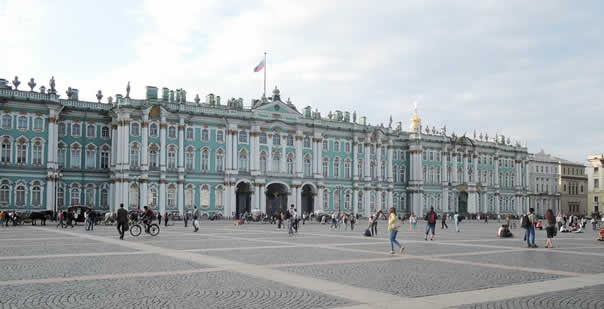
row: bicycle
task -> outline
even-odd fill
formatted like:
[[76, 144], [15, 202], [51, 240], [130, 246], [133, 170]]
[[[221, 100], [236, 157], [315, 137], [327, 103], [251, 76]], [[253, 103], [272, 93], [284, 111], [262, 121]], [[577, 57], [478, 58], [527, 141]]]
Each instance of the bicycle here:
[[[130, 230], [130, 234], [134, 237], [136, 237], [140, 235], [142, 231], [143, 228], [139, 222], [134, 222], [131, 226], [129, 230]], [[154, 223], [150, 223], [152, 224], [149, 224], [149, 232], [146, 232], [152, 236], [156, 236], [159, 234], [160, 230], [160, 226]]]

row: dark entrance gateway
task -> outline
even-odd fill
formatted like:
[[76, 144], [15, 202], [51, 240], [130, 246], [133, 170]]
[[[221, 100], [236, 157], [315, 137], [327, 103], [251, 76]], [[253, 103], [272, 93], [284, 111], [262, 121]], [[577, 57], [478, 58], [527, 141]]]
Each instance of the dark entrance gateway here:
[[278, 214], [282, 211], [285, 212], [287, 209], [288, 192], [287, 187], [283, 184], [277, 183], [273, 183], [268, 186], [266, 192], [266, 211], [268, 216]]
[[242, 182], [237, 185], [236, 190], [236, 215], [239, 219], [240, 216], [246, 212], [249, 214], [251, 213], [251, 188], [250, 183]]

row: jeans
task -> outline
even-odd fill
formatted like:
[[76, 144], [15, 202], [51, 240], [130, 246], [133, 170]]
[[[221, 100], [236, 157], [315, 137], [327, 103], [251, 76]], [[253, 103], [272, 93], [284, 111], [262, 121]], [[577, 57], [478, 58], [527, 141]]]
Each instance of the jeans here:
[[120, 235], [120, 239], [123, 239], [124, 235], [124, 233], [125, 223], [122, 223], [118, 222], [117, 225], [117, 229]]
[[87, 230], [92, 231], [94, 226], [94, 221], [89, 219], [88, 222]]
[[396, 240], [396, 238], [398, 231], [394, 230], [390, 230], [390, 239], [391, 251], [394, 251], [394, 244], [396, 244], [400, 249], [401, 247], [400, 243]]
[[526, 228], [526, 237], [527, 245], [534, 245], [535, 243], [535, 228], [533, 227], [530, 227]]
[[459, 223], [458, 221], [455, 221], [455, 228], [457, 232], [460, 232]]
[[372, 224], [371, 231], [372, 236], [377, 236], [378, 233], [377, 228], [377, 223], [373, 223], [375, 224]]
[[294, 225], [293, 219], [289, 219], [288, 226], [288, 232], [289, 234], [293, 234], [294, 233], [293, 229], [293, 225]]
[[431, 230], [433, 236], [435, 233], [435, 224], [427, 224], [426, 227], [425, 234], [428, 235]]

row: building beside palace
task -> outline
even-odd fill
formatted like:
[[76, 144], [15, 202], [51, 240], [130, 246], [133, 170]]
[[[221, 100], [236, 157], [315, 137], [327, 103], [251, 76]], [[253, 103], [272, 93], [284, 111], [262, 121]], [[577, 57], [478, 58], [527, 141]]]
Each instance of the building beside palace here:
[[530, 178], [529, 182], [530, 192], [530, 207], [534, 208], [536, 214], [543, 216], [548, 209], [552, 209], [556, 214], [561, 211], [560, 200], [561, 194], [559, 188], [559, 184], [561, 175], [559, 171], [560, 159], [547, 154], [543, 150], [529, 156], [529, 164]]
[[[28, 85], [30, 90], [18, 89], [19, 81], [0, 80], [0, 208], [22, 211], [64, 209], [71, 205], [89, 205], [100, 210], [113, 210], [121, 203], [132, 209], [146, 204], [161, 212], [183, 212], [197, 205], [208, 215], [218, 212], [228, 216], [245, 212], [272, 214], [294, 203], [299, 213], [315, 211], [345, 211], [367, 215], [392, 206], [403, 212], [423, 215], [431, 206], [440, 212], [519, 214], [527, 211], [530, 199], [541, 202], [533, 193], [529, 171], [530, 159], [526, 148], [500, 135], [458, 136], [441, 129], [424, 127], [416, 110], [407, 131], [401, 123], [373, 126], [355, 113], [336, 111], [325, 116], [310, 107], [299, 110], [289, 99], [283, 101], [277, 87], [269, 98], [263, 97], [245, 106], [242, 99], [229, 99], [224, 105], [219, 96], [208, 94], [203, 102], [198, 96], [188, 102], [186, 91], [147, 87], [145, 99], [129, 98], [129, 85], [125, 96], [119, 95], [101, 104], [103, 94], [99, 91], [96, 102], [79, 101], [77, 89], [68, 88], [65, 98], [60, 98], [51, 79], [49, 88], [42, 86], [36, 92], [33, 78]], [[548, 173], [538, 177], [551, 179]]]
[[560, 175], [559, 186], [561, 190], [560, 203], [562, 213], [581, 216], [587, 214], [587, 181], [588, 179], [585, 173], [585, 165], [581, 163], [569, 161], [563, 159], [559, 159], [559, 171]]
[[586, 169], [588, 180], [588, 195], [587, 199], [588, 203], [588, 209], [587, 211], [588, 215], [601, 214], [602, 204], [604, 201], [604, 155], [589, 155], [588, 158], [588, 163]]

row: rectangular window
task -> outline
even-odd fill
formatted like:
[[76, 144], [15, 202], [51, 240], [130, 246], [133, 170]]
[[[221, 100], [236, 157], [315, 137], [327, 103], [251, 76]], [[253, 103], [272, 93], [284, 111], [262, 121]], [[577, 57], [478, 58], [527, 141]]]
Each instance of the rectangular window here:
[[74, 168], [80, 168], [81, 166], [81, 153], [80, 149], [72, 149], [71, 152], [71, 167]]
[[273, 145], [277, 145], [276, 146], [280, 145], [280, 141], [281, 139], [280, 135], [276, 134], [273, 134]]
[[38, 166], [42, 164], [42, 145], [36, 144], [33, 147], [33, 164]]
[[27, 152], [27, 145], [23, 144], [18, 144], [17, 147], [17, 152], [16, 163], [21, 165], [26, 164]]
[[95, 151], [91, 150], [87, 150], [86, 153], [86, 168], [89, 169], [94, 169], [95, 167]]
[[172, 151], [168, 152], [168, 168], [171, 169], [175, 169], [176, 167], [176, 153], [177, 152]]
[[27, 130], [28, 118], [24, 116], [19, 116], [18, 119], [18, 124], [17, 128], [20, 130]]
[[294, 137], [292, 135], [288, 135], [287, 138], [287, 146], [294, 146]]
[[[221, 130], [217, 130], [216, 133], [216, 142], [219, 143], [223, 143], [224, 141], [224, 132]], [[266, 142], [266, 137], [265, 139], [265, 144]]]
[[192, 152], [186, 152], [185, 155], [185, 168], [188, 170], [193, 170], [193, 163], [194, 153]]
[[351, 149], [351, 146], [349, 142], [346, 142], [345, 147], [345, 152], [349, 153]]
[[599, 188], [599, 179], [594, 179], [594, 188]]
[[109, 152], [105, 151], [104, 150], [101, 154], [101, 167], [102, 169], [106, 169], [109, 168]]
[[209, 139], [209, 130], [207, 129], [202, 129], [201, 134], [201, 140], [205, 142], [207, 142]]
[[185, 136], [187, 140], [193, 140], [194, 138], [194, 129], [190, 127], [187, 127], [186, 131], [186, 135]]
[[34, 128], [32, 128], [36, 131], [42, 131], [43, 129], [43, 119], [39, 117], [38, 117], [34, 119]]
[[107, 139], [110, 138], [110, 131], [108, 127], [102, 127], [101, 132], [102, 133], [101, 136], [103, 139]]
[[246, 131], [240, 131], [239, 134], [239, 142], [242, 143], [247, 143], [248, 141], [248, 135]]
[[340, 152], [340, 145], [339, 141], [335, 141], [334, 144], [334, 152]]
[[322, 145], [322, 151], [328, 151], [329, 149], [328, 145], [328, 141], [327, 140], [323, 140]]
[[95, 133], [96, 127], [93, 125], [88, 125], [87, 128], [87, 137], [92, 138], [94, 138], [96, 134]]
[[59, 168], [64, 168], [65, 164], [66, 149], [60, 148], [59, 147], [57, 155], [58, 157], [58, 162]]
[[267, 144], [267, 137], [266, 133], [260, 133], [259, 138], [259, 143], [262, 144]]

